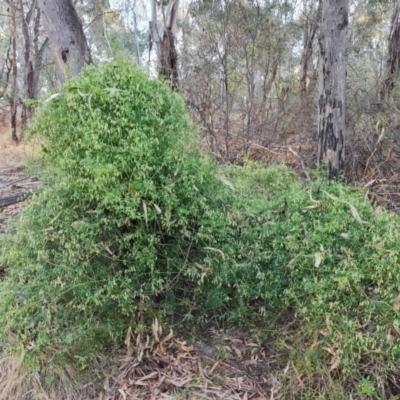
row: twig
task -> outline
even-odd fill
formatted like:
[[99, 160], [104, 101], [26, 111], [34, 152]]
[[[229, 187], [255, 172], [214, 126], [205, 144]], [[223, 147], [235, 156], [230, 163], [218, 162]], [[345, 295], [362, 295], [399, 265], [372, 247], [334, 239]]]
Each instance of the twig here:
[[300, 156], [300, 163], [303, 170], [305, 174], [308, 181], [312, 181], [311, 180], [310, 176], [307, 170], [306, 169], [303, 159]]

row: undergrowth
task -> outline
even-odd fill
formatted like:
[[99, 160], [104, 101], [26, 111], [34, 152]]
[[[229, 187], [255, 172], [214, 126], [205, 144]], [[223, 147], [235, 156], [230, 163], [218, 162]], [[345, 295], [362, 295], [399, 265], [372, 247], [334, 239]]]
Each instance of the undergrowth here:
[[245, 321], [268, 324], [271, 316], [289, 309], [298, 319], [301, 344], [292, 343], [290, 336], [284, 339], [295, 350], [288, 362], [296, 363], [302, 374], [313, 376], [320, 367], [335, 381], [347, 382], [363, 366], [374, 364], [381, 372], [370, 376], [367, 368], [358, 376], [360, 383], [348, 389], [361, 398], [375, 398], [365, 392], [384, 393], [387, 376], [398, 366], [400, 325], [399, 217], [382, 209], [374, 209], [363, 191], [353, 189], [340, 182], [328, 182], [317, 174], [312, 182], [305, 182], [282, 166], [264, 167], [249, 162], [245, 167], [217, 167], [195, 146], [195, 130], [187, 115], [182, 98], [128, 63], [115, 61], [101, 68], [88, 68], [81, 76], [66, 83], [61, 92], [46, 100], [31, 131], [42, 136], [45, 171], [42, 177], [46, 184], [34, 197], [17, 222], [17, 235], [4, 238], [0, 264], [8, 273], [0, 285], [0, 336], [9, 353], [18, 354], [30, 365], [61, 364], [66, 361], [85, 366], [105, 347], [120, 344], [129, 325], [139, 331], [151, 319], [167, 320], [174, 313], [184, 314], [186, 320], [200, 323], [212, 316], [236, 325]]

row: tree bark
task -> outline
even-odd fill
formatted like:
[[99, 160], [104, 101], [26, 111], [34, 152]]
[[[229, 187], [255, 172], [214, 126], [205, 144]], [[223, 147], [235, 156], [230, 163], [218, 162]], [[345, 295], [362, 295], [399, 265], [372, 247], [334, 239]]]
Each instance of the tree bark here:
[[322, 17], [319, 42], [319, 113], [318, 136], [318, 147], [317, 162], [321, 164], [322, 160], [327, 163], [329, 179], [336, 179], [344, 169], [345, 153], [345, 102], [346, 80], [346, 68], [345, 59], [346, 53], [348, 17], [349, 5], [348, 0], [323, 0], [322, 9]]
[[386, 101], [390, 99], [393, 89], [394, 89], [395, 79], [398, 78], [400, 71], [400, 2], [396, 2], [393, 10], [391, 22], [391, 28], [389, 38], [389, 57], [387, 62], [385, 78], [381, 92], [381, 100]]
[[18, 102], [17, 73], [18, 75], [17, 56], [17, 48], [16, 39], [17, 33], [16, 16], [17, 6], [14, 2], [9, 4], [10, 8], [11, 24], [11, 29], [12, 58], [12, 81], [11, 94], [9, 98], [10, 110], [10, 114], [11, 134], [13, 142], [18, 142], [17, 129], [17, 122], [16, 118], [17, 112]]
[[[25, 67], [25, 97], [30, 99], [34, 98], [32, 91], [32, 87], [33, 65], [31, 58], [31, 37], [29, 28], [32, 17], [35, 7], [36, 1], [32, 0], [29, 6], [27, 13], [25, 13], [23, 1], [20, 0], [19, 3], [23, 43], [23, 48]], [[30, 114], [30, 107], [23, 103], [22, 108], [21, 122], [22, 126], [25, 126], [27, 122], [28, 114]]]
[[50, 41], [50, 46], [57, 64], [59, 73], [59, 77], [62, 82], [70, 76], [74, 76], [78, 75], [84, 65], [92, 63], [91, 53], [79, 18], [71, 0], [37, 0], [40, 11], [43, 18], [43, 24]]
[[153, 42], [156, 47], [157, 55], [159, 66], [159, 73], [171, 82], [171, 87], [176, 90], [178, 86], [178, 57], [175, 46], [174, 30], [177, 18], [179, 4], [179, 0], [170, 0], [165, 11], [162, 4], [163, 21], [163, 25], [159, 32], [157, 27], [157, 23], [156, 0], [151, 0], [151, 13], [152, 15], [150, 23], [150, 49]]
[[310, 91], [309, 89], [315, 87], [313, 84], [314, 74], [312, 62], [313, 62], [313, 49], [314, 39], [318, 28], [321, 12], [322, 1], [318, 0], [318, 5], [316, 10], [314, 7], [314, 0], [311, 0], [311, 3], [309, 7], [308, 0], [304, 0], [303, 7], [306, 20], [304, 25], [303, 46], [301, 64], [300, 87], [300, 93], [301, 99], [305, 99]]

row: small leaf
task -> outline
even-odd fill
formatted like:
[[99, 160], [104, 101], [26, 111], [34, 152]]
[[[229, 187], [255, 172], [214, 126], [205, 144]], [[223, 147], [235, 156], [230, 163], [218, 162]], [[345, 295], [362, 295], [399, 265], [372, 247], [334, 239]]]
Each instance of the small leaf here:
[[160, 208], [157, 204], [153, 204], [156, 210], [160, 215], [162, 212]]

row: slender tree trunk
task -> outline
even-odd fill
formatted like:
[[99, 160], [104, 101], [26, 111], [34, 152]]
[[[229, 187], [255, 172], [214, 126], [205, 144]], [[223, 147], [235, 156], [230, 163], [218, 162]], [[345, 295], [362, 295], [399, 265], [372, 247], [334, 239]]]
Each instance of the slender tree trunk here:
[[8, 88], [10, 76], [12, 69], [12, 59], [10, 53], [12, 46], [12, 37], [10, 37], [6, 54], [2, 67], [1, 82], [0, 94], [0, 98], [3, 98]]
[[320, 53], [319, 62], [319, 113], [318, 136], [318, 152], [317, 159], [318, 163], [326, 161], [328, 169], [328, 179], [336, 179], [344, 169], [345, 151], [345, 101], [346, 79], [346, 67], [345, 63], [349, 4], [347, 0], [323, 0], [322, 9], [322, 18], [319, 42]]
[[135, 56], [137, 64], [140, 65], [142, 64], [141, 60], [141, 56], [139, 43], [139, 39], [137, 23], [136, 8], [136, 0], [134, 0], [133, 7], [133, 24], [135, 39]]
[[[23, 1], [19, 0], [19, 4], [23, 44], [23, 49], [25, 69], [25, 97], [32, 99], [33, 97], [32, 90], [32, 86], [33, 66], [31, 58], [31, 45], [30, 24], [36, 3], [36, 1], [32, 0], [29, 6], [27, 13], [25, 13]], [[30, 107], [23, 103], [22, 107], [21, 122], [22, 126], [25, 126], [27, 122], [28, 114], [30, 114]]]
[[400, 2], [396, 2], [393, 10], [391, 22], [391, 28], [389, 38], [389, 57], [387, 62], [385, 78], [381, 92], [381, 97], [382, 101], [386, 101], [390, 99], [393, 89], [394, 89], [395, 79], [398, 78], [400, 71]]
[[10, 7], [11, 25], [11, 33], [12, 37], [11, 41], [12, 51], [12, 81], [11, 94], [9, 99], [10, 109], [11, 135], [14, 142], [18, 142], [17, 129], [17, 121], [16, 119], [18, 103], [17, 82], [18, 67], [17, 66], [17, 52], [16, 37], [17, 33], [16, 22], [16, 14], [17, 6], [13, 3], [9, 3]]
[[40, 11], [43, 18], [43, 24], [50, 41], [50, 46], [54, 56], [58, 68], [60, 81], [64, 81], [67, 77], [78, 75], [84, 65], [92, 63], [91, 53], [79, 18], [71, 0], [37, 0]]
[[33, 98], [36, 98], [39, 92], [39, 80], [42, 67], [44, 54], [49, 43], [49, 39], [47, 36], [41, 45], [39, 45], [40, 27], [40, 23], [41, 17], [40, 10], [37, 6], [36, 10], [36, 14], [34, 22], [34, 28], [33, 30], [34, 34], [33, 38], [34, 56], [34, 66], [32, 80], [31, 78], [32, 84], [32, 88], [31, 90]]
[[316, 10], [314, 7], [314, 0], [311, 0], [311, 4], [308, 8], [308, 0], [304, 0], [303, 7], [306, 20], [304, 28], [303, 45], [301, 64], [300, 87], [300, 93], [301, 99], [305, 99], [309, 93], [309, 89], [313, 87], [312, 81], [314, 78], [312, 63], [313, 59], [313, 49], [314, 39], [317, 31], [320, 18], [322, 1], [319, 0]]

